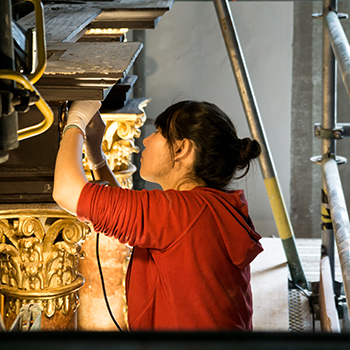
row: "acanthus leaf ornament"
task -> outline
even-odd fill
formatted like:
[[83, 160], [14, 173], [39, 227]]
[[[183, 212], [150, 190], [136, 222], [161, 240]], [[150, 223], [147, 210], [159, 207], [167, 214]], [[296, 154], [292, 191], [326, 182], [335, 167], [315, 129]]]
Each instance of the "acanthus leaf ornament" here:
[[6, 314], [8, 318], [13, 313], [18, 313], [21, 306], [31, 302], [38, 303], [46, 317], [52, 317], [59, 309], [64, 316], [71, 310], [75, 311], [79, 303], [77, 292], [84, 282], [84, 278], [78, 273], [78, 261], [84, 256], [81, 247], [89, 231], [88, 226], [84, 223], [80, 222], [74, 217], [60, 210], [39, 211], [32, 211], [29, 209], [15, 214], [3, 213], [0, 209], [0, 269], [1, 286], [0, 291], [8, 300]]

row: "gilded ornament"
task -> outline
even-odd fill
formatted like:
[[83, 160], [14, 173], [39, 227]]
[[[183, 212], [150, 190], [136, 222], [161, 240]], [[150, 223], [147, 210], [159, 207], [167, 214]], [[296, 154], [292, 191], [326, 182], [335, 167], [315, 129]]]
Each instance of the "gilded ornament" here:
[[[122, 187], [130, 189], [133, 187], [132, 174], [136, 171], [136, 167], [132, 163], [132, 153], [139, 153], [139, 148], [135, 144], [135, 138], [139, 138], [141, 133], [140, 129], [146, 121], [146, 116], [143, 108], [149, 103], [150, 99], [135, 99], [129, 101], [125, 107], [121, 109], [113, 111], [106, 111], [100, 114], [106, 125], [106, 128], [102, 144], [102, 149], [106, 156], [109, 166], [120, 183]], [[87, 161], [86, 155], [83, 161], [85, 172], [89, 180], [91, 180], [91, 176]]]
[[52, 317], [58, 309], [64, 316], [71, 310], [75, 311], [79, 304], [78, 291], [84, 282], [84, 278], [78, 273], [78, 261], [84, 256], [81, 247], [89, 231], [89, 227], [63, 211], [35, 211], [25, 210], [25, 213], [21, 212], [17, 214], [8, 214], [0, 212], [0, 263], [0, 275], [1, 283], [0, 292], [7, 298], [6, 313], [7, 318], [13, 313], [18, 314], [21, 306], [30, 303], [37, 303], [47, 317]]

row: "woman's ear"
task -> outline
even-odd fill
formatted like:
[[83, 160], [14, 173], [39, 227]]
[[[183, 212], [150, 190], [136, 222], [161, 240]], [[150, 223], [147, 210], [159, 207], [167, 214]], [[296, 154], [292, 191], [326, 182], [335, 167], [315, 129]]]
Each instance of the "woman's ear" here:
[[185, 139], [176, 142], [175, 146], [174, 159], [176, 161], [182, 160], [190, 156], [194, 150], [194, 148], [192, 143], [193, 142], [189, 140], [185, 138]]

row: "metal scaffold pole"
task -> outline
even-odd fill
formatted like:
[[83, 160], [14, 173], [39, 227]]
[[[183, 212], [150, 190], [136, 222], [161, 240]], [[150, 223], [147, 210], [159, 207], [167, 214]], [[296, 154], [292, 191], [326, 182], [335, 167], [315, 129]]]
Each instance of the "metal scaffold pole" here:
[[[0, 80], [0, 92], [1, 90], [0, 99], [0, 164], [8, 160], [8, 151], [18, 147], [17, 131], [18, 127], [17, 112], [11, 110], [11, 95], [9, 91], [13, 89], [14, 85], [14, 82], [9, 80]], [[0, 70], [6, 69], [10, 70], [14, 70], [15, 66], [14, 55], [14, 48], [11, 27], [12, 15], [11, 0], [0, 0], [0, 7]]]
[[252, 137], [258, 141], [262, 148], [262, 153], [259, 158], [260, 167], [262, 172], [265, 184], [279, 235], [282, 241], [293, 283], [298, 285], [305, 289], [308, 289], [308, 284], [301, 264], [294, 237], [293, 231], [283, 198], [265, 133], [256, 101], [239, 41], [234, 24], [230, 8], [227, 0], [214, 0], [215, 7], [223, 36], [243, 106]]
[[[322, 77], [323, 86], [322, 95], [322, 119], [321, 128], [325, 130], [334, 130], [335, 128], [337, 117], [336, 108], [337, 92], [336, 88], [337, 76], [337, 62], [332, 50], [330, 37], [325, 26], [323, 26], [322, 57], [322, 66], [323, 64]], [[322, 213], [322, 232], [321, 230], [322, 239], [323, 253], [328, 255], [333, 279], [334, 279], [334, 240], [333, 227], [331, 218], [327, 216], [328, 210], [328, 204], [327, 191], [324, 176], [322, 173], [322, 205], [321, 209]], [[336, 143], [335, 139], [329, 138], [324, 138], [322, 141], [322, 155], [336, 155]], [[337, 10], [337, 1], [333, 0], [323, 0], [323, 16], [325, 16], [330, 9]]]
[[321, 265], [320, 281], [326, 280], [325, 287], [330, 290], [328, 298], [326, 293], [320, 288], [319, 297], [319, 304], [326, 307], [320, 307], [320, 317], [322, 330], [333, 332], [340, 332], [337, 309], [334, 300], [334, 283], [335, 277], [334, 256], [335, 252], [334, 245], [334, 236], [337, 244], [343, 279], [343, 284], [348, 307], [350, 296], [350, 238], [350, 223], [338, 169], [338, 161], [342, 162], [341, 157], [336, 157], [336, 137], [331, 135], [337, 128], [337, 113], [336, 109], [337, 95], [337, 61], [339, 66], [345, 87], [350, 98], [350, 66], [349, 62], [350, 54], [350, 47], [339, 20], [337, 12], [338, 0], [323, 0], [323, 68], [322, 73], [323, 85], [323, 103], [321, 130], [327, 133], [322, 139], [322, 177], [323, 181], [322, 196], [323, 207], [322, 218], [322, 256], [329, 258], [329, 268], [332, 275], [325, 279]]
[[[350, 222], [346, 204], [337, 164], [336, 160], [332, 158], [323, 157], [322, 162], [326, 189], [328, 193], [329, 207], [330, 209], [334, 227], [336, 241], [337, 245], [343, 280], [343, 285], [349, 310], [350, 298]], [[328, 323], [330, 319], [329, 315], [327, 315], [326, 322]], [[334, 297], [331, 302], [335, 309]]]

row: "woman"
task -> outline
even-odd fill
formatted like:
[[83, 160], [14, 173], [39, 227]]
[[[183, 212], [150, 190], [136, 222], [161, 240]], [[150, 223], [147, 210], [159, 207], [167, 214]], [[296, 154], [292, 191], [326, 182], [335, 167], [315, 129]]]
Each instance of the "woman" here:
[[[96, 232], [102, 232], [134, 247], [132, 259], [128, 269], [126, 289], [130, 330], [252, 330], [252, 297], [250, 285], [250, 263], [263, 249], [258, 241], [261, 237], [255, 231], [248, 213], [247, 203], [241, 190], [227, 192], [226, 188], [237, 172], [243, 171], [243, 176], [248, 172], [250, 162], [260, 154], [260, 147], [257, 141], [247, 138], [239, 139], [229, 118], [216, 106], [206, 102], [184, 101], [171, 106], [158, 116], [155, 122], [157, 131], [144, 140], [145, 149], [142, 154], [140, 174], [146, 180], [158, 183], [164, 190], [138, 191], [121, 189], [108, 166], [101, 148], [104, 126], [98, 111], [100, 104], [92, 101], [81, 101], [72, 105], [57, 159], [55, 174], [54, 198], [61, 207], [78, 216], [80, 220], [92, 223]], [[84, 136], [88, 160], [96, 179], [108, 181], [111, 187], [88, 183], [83, 170], [81, 159]]]

